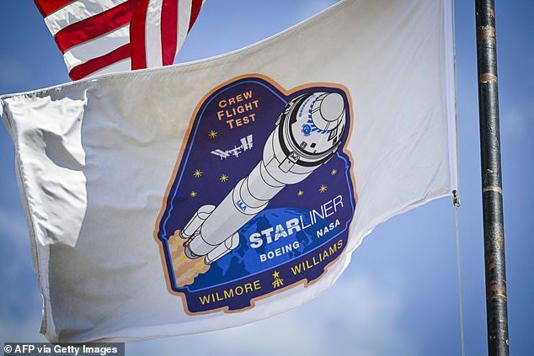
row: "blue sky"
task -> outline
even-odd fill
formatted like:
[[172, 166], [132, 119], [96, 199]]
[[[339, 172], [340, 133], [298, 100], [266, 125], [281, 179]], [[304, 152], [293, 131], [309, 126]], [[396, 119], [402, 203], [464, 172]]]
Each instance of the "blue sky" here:
[[[193, 352], [197, 355], [281, 355], [292, 354], [323, 355], [327, 353], [370, 355], [450, 355], [459, 353], [460, 337], [453, 207], [450, 199], [441, 199], [392, 219], [377, 228], [354, 253], [352, 263], [336, 285], [311, 302], [287, 313], [243, 327], [198, 335], [134, 343], [127, 346], [127, 355], [162, 355]], [[534, 242], [528, 229], [534, 215], [532, 186], [534, 142], [528, 135], [534, 131], [534, 76], [532, 35], [534, 26], [529, 17], [534, 10], [532, 0], [497, 1], [497, 24], [507, 267], [511, 352], [520, 356], [534, 350], [534, 341], [530, 334], [534, 292], [534, 263], [530, 253], [534, 248]], [[461, 252], [466, 348], [468, 356], [486, 353], [486, 337], [478, 118], [474, 1], [457, 0], [456, 15], [460, 191], [462, 202], [460, 213]], [[0, 281], [3, 291], [0, 295], [0, 341], [42, 341], [39, 331], [41, 302], [33, 272], [28, 235], [15, 178], [13, 146], [5, 128], [0, 128]], [[181, 62], [212, 56], [242, 47], [281, 31], [336, 2], [324, 0], [218, 1], [209, 0], [176, 61]], [[32, 1], [3, 0], [0, 15], [0, 94], [39, 88], [69, 81], [61, 56]]]

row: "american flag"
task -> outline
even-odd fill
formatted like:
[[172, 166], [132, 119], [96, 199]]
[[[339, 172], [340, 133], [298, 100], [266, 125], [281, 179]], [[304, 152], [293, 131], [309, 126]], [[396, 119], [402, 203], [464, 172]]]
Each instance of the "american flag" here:
[[162, 66], [172, 64], [176, 53], [180, 48], [197, 17], [204, 0], [34, 0], [57, 44], [63, 55], [70, 77], [75, 80], [98, 74]]

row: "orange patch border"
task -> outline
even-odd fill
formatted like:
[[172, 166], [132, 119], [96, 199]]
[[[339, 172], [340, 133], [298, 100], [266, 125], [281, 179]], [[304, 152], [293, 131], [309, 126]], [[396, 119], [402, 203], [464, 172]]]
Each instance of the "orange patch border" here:
[[167, 271], [167, 266], [163, 244], [157, 235], [162, 216], [165, 210], [169, 194], [178, 172], [180, 164], [192, 130], [198, 112], [206, 100], [208, 98], [218, 90], [232, 83], [242, 79], [251, 78], [257, 78], [265, 81], [269, 83], [286, 96], [289, 96], [295, 92], [312, 87], [328, 87], [341, 89], [346, 95], [349, 105], [351, 122], [350, 122], [348, 135], [343, 147], [343, 151], [347, 156], [351, 163], [349, 170], [353, 185], [353, 190], [354, 208], [358, 204], [357, 186], [354, 174], [354, 159], [347, 147], [350, 136], [351, 137], [354, 125], [354, 113], [351, 95], [347, 87], [343, 85], [339, 84], [323, 82], [314, 82], [298, 86], [287, 90], [275, 81], [267, 76], [258, 73], [237, 76], [222, 83], [204, 95], [197, 105], [192, 115], [170, 178], [162, 202], [154, 230], [153, 237], [156, 241], [158, 245], [160, 253], [160, 258], [165, 276], [167, 291], [173, 295], [181, 297], [184, 310], [190, 316], [210, 314], [222, 311], [226, 313], [240, 313], [254, 308], [255, 302], [296, 287], [303, 284], [306, 288], [321, 279], [327, 271], [331, 265], [338, 261], [344, 254], [350, 238], [351, 225], [350, 224], [347, 233], [347, 244], [344, 245], [340, 254], [333, 260], [324, 266], [323, 272], [317, 277], [313, 281], [309, 282], [306, 277], [283, 288], [278, 289], [269, 293], [250, 299], [250, 306], [234, 310], [229, 310], [229, 306], [198, 312], [193, 312], [189, 310], [186, 297], [184, 292], [178, 292], [173, 290]]

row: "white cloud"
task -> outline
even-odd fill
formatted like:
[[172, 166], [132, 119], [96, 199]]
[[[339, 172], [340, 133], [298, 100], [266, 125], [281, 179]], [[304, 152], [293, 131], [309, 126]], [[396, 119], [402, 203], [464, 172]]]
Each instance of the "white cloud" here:
[[[500, 120], [502, 124], [502, 130], [505, 135], [515, 137], [522, 137], [526, 135], [528, 131], [529, 122], [524, 112], [515, 108], [510, 108], [512, 109], [503, 110]], [[534, 114], [533, 110], [531, 110], [531, 114]]]
[[2, 258], [2, 269], [0, 273], [0, 280], [4, 288], [2, 288], [0, 312], [0, 333], [2, 342], [15, 341], [45, 341], [44, 337], [39, 334], [40, 322], [41, 299], [38, 292], [37, 282], [33, 272], [29, 239], [25, 220], [21, 213], [18, 209], [13, 212], [5, 209], [0, 209], [0, 225], [2, 229], [0, 234], [2, 238], [1, 247], [4, 254]]
[[6, 320], [4, 319], [0, 320], [0, 328], [1, 342], [48, 342], [39, 332], [41, 322], [40, 313], [33, 313], [30, 318], [15, 320]]
[[127, 354], [131, 356], [148, 354], [167, 355], [182, 354], [231, 356], [246, 355], [285, 355], [289, 354], [316, 355], [338, 354], [369, 355], [416, 354], [412, 340], [405, 333], [400, 317], [402, 306], [398, 296], [389, 294], [386, 286], [382, 286], [362, 275], [351, 275], [346, 271], [344, 276], [337, 282], [335, 286], [311, 302], [287, 313], [262, 321], [236, 328], [203, 334], [128, 344]]
[[1, 235], [4, 235], [4, 237], [15, 243], [17, 247], [25, 247], [29, 245], [27, 224], [23, 215], [19, 213], [19, 209], [16, 209], [16, 214], [15, 212], [11, 212], [5, 209], [0, 209], [0, 225], [2, 228]]

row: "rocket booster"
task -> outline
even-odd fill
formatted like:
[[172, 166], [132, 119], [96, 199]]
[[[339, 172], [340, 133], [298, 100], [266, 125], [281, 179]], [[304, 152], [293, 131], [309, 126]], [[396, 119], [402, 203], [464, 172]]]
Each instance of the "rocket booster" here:
[[276, 122], [276, 127], [269, 136], [264, 146], [262, 159], [253, 169], [248, 176], [239, 181], [229, 193], [217, 206], [207, 205], [201, 206], [180, 233], [181, 237], [187, 240], [185, 244], [185, 255], [192, 259], [204, 256], [206, 265], [212, 263], [240, 245], [238, 230], [268, 206], [269, 201], [287, 185], [299, 183], [305, 179], [317, 168], [328, 161], [335, 154], [341, 143], [345, 132], [346, 122], [346, 110], [343, 98], [339, 93], [314, 92], [300, 95], [288, 103]]

